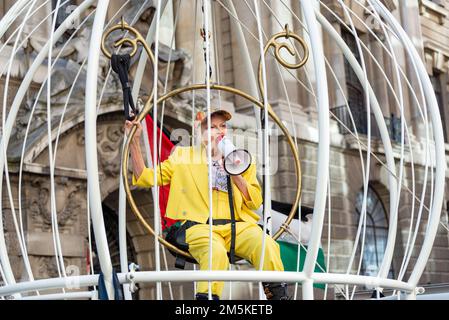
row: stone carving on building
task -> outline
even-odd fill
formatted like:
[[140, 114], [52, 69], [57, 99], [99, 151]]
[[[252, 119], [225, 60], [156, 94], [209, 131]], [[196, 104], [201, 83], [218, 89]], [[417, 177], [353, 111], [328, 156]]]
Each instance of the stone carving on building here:
[[439, 25], [444, 25], [444, 23], [447, 18], [447, 12], [442, 4], [429, 0], [419, 0], [419, 8], [420, 14], [428, 18], [435, 17], [438, 22]]
[[[3, 208], [2, 210], [3, 224], [3, 231], [5, 235], [5, 240], [6, 246], [10, 255], [17, 255], [20, 253], [20, 249], [19, 244], [17, 240], [17, 235], [15, 229], [13, 220], [12, 216], [12, 212], [10, 208]], [[15, 214], [18, 215], [18, 211], [16, 210]]]
[[[84, 113], [85, 103], [85, 88], [87, 69], [85, 61], [87, 57], [86, 45], [89, 41], [93, 21], [88, 20], [80, 29], [66, 47], [62, 48], [61, 44], [57, 45], [53, 53], [54, 59], [61, 52], [59, 59], [53, 61], [50, 95], [51, 101], [52, 128], [56, 129], [62, 120], [69, 121]], [[37, 72], [35, 82], [43, 85], [41, 94], [35, 93], [20, 108], [12, 135], [18, 138], [10, 142], [8, 153], [9, 160], [15, 162], [20, 159], [24, 138], [27, 130], [29, 131], [26, 146], [26, 152], [33, 148], [40, 139], [47, 134], [47, 82], [47, 62], [44, 62]], [[166, 68], [170, 68], [168, 83], [170, 87], [184, 86], [189, 82], [192, 66], [192, 60], [188, 53], [183, 50], [172, 50], [170, 55], [170, 48], [160, 43], [158, 92], [163, 95], [166, 76]], [[113, 105], [121, 106], [123, 97], [119, 79], [115, 73], [110, 71], [109, 60], [101, 54], [100, 63], [100, 75], [98, 81], [98, 90], [102, 100], [99, 107]], [[128, 21], [138, 20], [135, 26], [139, 28], [148, 27], [148, 22], [142, 19], [151, 15], [153, 10], [151, 2], [142, 8], [141, 3], [137, 0], [133, 0], [123, 13], [123, 17]], [[191, 94], [186, 93], [167, 101], [166, 108], [171, 109], [176, 113], [183, 111], [188, 113]], [[28, 54], [28, 65], [42, 48], [42, 44], [35, 39], [31, 43]], [[131, 61], [131, 69], [136, 66], [142, 52], [141, 47], [139, 52]], [[140, 91], [141, 96], [149, 95], [149, 93]], [[168, 65], [169, 57], [172, 62]], [[196, 100], [201, 100], [200, 95]]]
[[446, 73], [449, 68], [449, 52], [444, 50], [440, 48], [436, 44], [431, 41], [424, 41], [424, 51], [426, 63], [429, 69], [436, 69]]
[[[38, 279], [45, 279], [59, 277], [58, 269], [57, 266], [56, 259], [55, 257], [45, 256], [34, 257], [37, 261], [37, 274], [34, 276]], [[67, 267], [68, 261], [68, 259], [64, 259], [64, 263]]]
[[103, 171], [107, 176], [112, 177], [116, 177], [120, 174], [121, 156], [123, 137], [123, 128], [117, 124], [113, 124], [115, 125], [102, 126], [98, 129], [97, 136], [97, 140], [99, 155], [100, 163]]
[[[82, 207], [82, 203], [81, 199], [85, 198], [86, 190], [84, 186], [79, 182], [70, 181], [67, 179], [57, 179], [55, 190], [56, 209], [58, 225], [62, 234], [77, 220]], [[35, 229], [39, 229], [43, 232], [49, 232], [52, 227], [50, 184], [49, 179], [36, 179], [30, 183], [33, 189], [30, 199], [29, 208], [30, 216]]]

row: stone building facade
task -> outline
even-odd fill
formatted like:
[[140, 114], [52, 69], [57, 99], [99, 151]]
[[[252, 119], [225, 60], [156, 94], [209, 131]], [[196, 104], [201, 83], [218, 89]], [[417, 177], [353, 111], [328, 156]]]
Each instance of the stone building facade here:
[[[8, 252], [17, 282], [28, 278], [16, 237], [13, 214], [20, 205], [31, 268], [36, 279], [59, 276], [53, 247], [48, 150], [44, 113], [38, 114], [24, 157], [23, 174], [19, 177], [21, 144], [12, 142], [8, 151], [11, 185], [14, 201], [12, 206], [4, 188], [2, 205]], [[71, 100], [70, 111], [64, 119], [56, 157], [55, 183], [58, 224], [67, 274], [87, 274], [92, 266], [89, 251], [89, 233], [86, 162], [84, 147], [84, 105], [81, 84], [79, 88], [81, 95]], [[360, 257], [357, 251], [354, 264], [348, 266], [358, 225], [360, 196], [364, 186], [357, 141], [353, 136], [341, 129], [341, 124], [331, 117], [330, 192], [331, 222], [330, 272], [357, 272]], [[273, 58], [269, 56], [267, 62], [269, 102], [278, 116], [287, 123], [291, 133], [296, 132], [302, 168], [302, 205], [313, 207], [316, 180], [318, 135], [316, 104], [306, 86], [299, 85], [297, 80], [314, 86], [312, 64], [292, 73], [279, 69]], [[445, 133], [449, 140], [448, 81], [449, 39], [449, 0], [411, 0], [405, 1], [383, 0], [385, 4], [401, 23], [414, 42], [423, 58], [439, 99]], [[97, 131], [101, 197], [113, 264], [119, 270], [117, 224], [120, 152], [123, 141], [123, 120], [120, 91], [115, 79], [106, 83], [106, 94], [99, 110]], [[161, 43], [169, 46], [174, 33], [177, 61], [169, 66], [160, 60], [161, 87], [164, 83], [167, 66], [173, 68], [168, 82], [171, 87], [204, 80], [203, 41], [198, 33], [201, 23], [201, 9], [191, 0], [174, 0], [168, 2], [162, 23]], [[232, 16], [218, 1], [213, 1], [213, 11], [210, 15], [215, 30], [212, 45], [213, 81], [251, 93], [250, 77], [244, 73], [245, 58], [238, 41], [239, 34]], [[323, 33], [325, 54], [341, 86], [337, 87], [334, 80], [329, 81], [330, 110], [340, 118], [344, 118], [345, 95], [354, 114], [363, 114], [365, 109], [363, 91], [346, 64], [343, 54], [329, 36]], [[382, 255], [382, 245], [388, 225], [389, 209], [389, 195], [386, 169], [373, 159], [370, 166], [369, 196], [374, 204], [368, 214], [376, 221], [372, 229], [378, 234], [366, 239], [375, 243], [374, 255]], [[272, 11], [262, 4], [263, 26], [267, 36], [281, 31], [286, 23], [297, 33], [308, 39], [296, 17], [301, 17], [299, 1], [290, 0], [267, 0]], [[280, 135], [278, 143], [277, 172], [271, 177], [272, 200], [290, 203], [294, 200], [295, 173], [291, 153], [284, 138]], [[400, 148], [397, 124], [401, 115], [385, 81], [370, 56], [366, 54], [370, 78], [392, 135], [395, 158], [399, 161]], [[127, 208], [128, 256], [144, 270], [154, 270], [154, 241]], [[441, 227], [421, 283], [428, 286], [449, 283], [449, 240], [447, 231]], [[396, 278], [403, 262], [404, 249], [408, 240], [413, 197], [403, 189], [399, 211], [398, 233], [391, 273]], [[254, 110], [250, 102], [223, 92], [217, 99], [235, 112], [231, 127], [250, 131], [255, 129]], [[191, 97], [182, 97], [167, 103], [164, 124], [169, 131], [180, 128], [191, 130]], [[238, 17], [245, 25], [245, 37], [254, 71], [259, 61], [259, 45], [246, 29], [257, 35], [256, 21], [245, 1], [233, 1]], [[412, 144], [418, 159], [422, 158], [423, 127], [410, 94], [406, 94], [404, 115], [410, 127]], [[13, 86], [8, 89], [8, 100], [10, 105], [19, 86], [32, 52], [39, 50], [39, 42], [49, 29], [42, 28], [39, 35], [32, 37], [23, 53], [24, 59], [13, 73]], [[322, 13], [342, 35], [348, 44], [354, 46], [353, 39], [341, 22], [349, 23], [336, 0], [325, 0], [320, 7]], [[362, 41], [380, 62], [386, 75], [393, 77], [391, 60], [360, 20], [355, 25]], [[133, 190], [135, 199], [149, 222], [153, 220], [153, 201], [150, 193], [143, 190]], [[174, 298], [192, 298], [193, 285], [177, 283], [172, 286]], [[143, 33], [155, 10], [149, 5], [141, 14], [136, 25]], [[423, 188], [424, 164], [417, 159], [414, 164], [417, 192]], [[79, 66], [85, 57], [79, 45], [63, 58]], [[29, 102], [33, 100], [43, 81], [45, 72], [43, 67], [30, 89]], [[154, 299], [154, 285], [141, 285], [137, 297], [143, 299]], [[412, 167], [409, 158], [405, 157], [404, 186], [412, 187]], [[152, 89], [151, 68], [147, 68], [141, 92], [144, 98]], [[365, 274], [376, 272], [372, 257], [364, 256], [360, 271]], [[21, 122], [15, 134], [22, 140], [29, 113], [29, 107], [19, 117]], [[373, 130], [372, 148], [378, 157], [384, 161], [382, 145]], [[238, 284], [242, 297], [256, 298], [254, 287]], [[322, 238], [323, 248], [327, 252], [329, 216], [326, 215]], [[365, 129], [367, 120], [362, 118], [357, 124], [362, 142], [366, 143]], [[111, 2], [109, 18], [126, 2], [121, 0]], [[345, 1], [361, 17], [366, 18], [356, 1]], [[449, 194], [446, 194], [441, 221], [448, 225], [447, 203]], [[404, 59], [398, 62], [409, 76], [412, 71], [409, 61]], [[418, 254], [415, 249], [404, 277], [408, 277]], [[81, 32], [79, 44], [88, 50], [88, 36]], [[0, 12], [4, 13], [14, 1], [0, 1]], [[58, 103], [65, 97], [63, 87], [54, 95]], [[106, 75], [108, 61], [101, 59], [102, 77]], [[173, 269], [173, 257], [167, 252], [168, 268]], [[415, 247], [422, 242], [424, 230], [420, 230]], [[169, 297], [169, 284], [163, 284], [164, 296]], [[330, 298], [341, 298], [337, 290], [331, 290]], [[360, 288], [359, 296], [364, 297], [369, 288]], [[127, 16], [132, 17], [136, 9], [128, 9]], [[4, 87], [4, 77], [0, 81], [2, 96]], [[382, 31], [375, 28], [375, 33], [381, 37]], [[178, 15], [177, 28], [172, 28]], [[194, 14], [199, 18], [194, 26]], [[45, 106], [43, 99], [37, 106]], [[334, 79], [330, 71], [327, 78]]]

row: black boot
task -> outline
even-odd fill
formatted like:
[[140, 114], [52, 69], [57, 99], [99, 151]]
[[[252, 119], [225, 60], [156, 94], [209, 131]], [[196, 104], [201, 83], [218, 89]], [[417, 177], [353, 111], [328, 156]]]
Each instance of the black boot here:
[[[195, 300], [209, 300], [208, 293], [197, 293], [195, 296]], [[212, 300], [216, 301], [220, 300], [218, 295], [212, 294]]]
[[382, 298], [386, 296], [381, 292], [383, 291], [374, 290], [372, 293], [371, 298], [373, 299], [377, 299], [377, 298], [379, 294], [379, 298]]
[[264, 291], [268, 300], [289, 300], [292, 298], [288, 296], [288, 288], [287, 283], [283, 282], [284, 283], [263, 283]]

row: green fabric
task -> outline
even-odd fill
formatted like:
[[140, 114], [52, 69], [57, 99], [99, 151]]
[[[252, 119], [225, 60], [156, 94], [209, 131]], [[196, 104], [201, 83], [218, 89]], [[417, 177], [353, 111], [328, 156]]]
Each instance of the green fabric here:
[[[297, 271], [297, 260], [298, 246], [299, 245], [283, 241], [277, 241], [280, 247], [281, 258], [284, 266], [284, 271]], [[323, 250], [320, 247], [318, 254], [315, 268], [314, 272], [320, 273], [325, 272], [322, 270], [326, 270], [325, 259]], [[303, 270], [306, 254], [307, 246], [301, 246], [300, 257], [300, 262], [299, 271]], [[326, 288], [324, 284], [314, 284], [314, 287], [322, 289]]]
[[172, 225], [164, 230], [163, 231], [163, 236], [165, 237], [172, 228], [178, 228], [182, 225], [182, 221], [178, 221]]

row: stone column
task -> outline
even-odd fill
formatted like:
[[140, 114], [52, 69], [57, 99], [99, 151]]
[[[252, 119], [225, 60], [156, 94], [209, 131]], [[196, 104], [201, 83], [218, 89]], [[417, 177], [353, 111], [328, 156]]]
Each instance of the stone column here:
[[[248, 33], [248, 29], [257, 39], [258, 36], [256, 20], [244, 1], [233, 1], [238, 18], [244, 26], [242, 27], [250, 56], [252, 69], [257, 80], [258, 67], [260, 55], [259, 43]], [[234, 71], [234, 84], [237, 89], [247, 92], [251, 92], [249, 82], [252, 79], [247, 75], [241, 71], [245, 70], [244, 65], [245, 61], [242, 52], [245, 49], [239, 47], [237, 41], [237, 26], [239, 22], [236, 21], [234, 17], [230, 17], [232, 46], [232, 67]], [[236, 110], [252, 115], [254, 114], [252, 105], [249, 104], [248, 101], [239, 97], [235, 98]], [[267, 29], [268, 23], [263, 22], [264, 29]], [[251, 6], [251, 10], [255, 10], [252, 6], [252, 2], [248, 2]], [[264, 10], [260, 15], [265, 16]]]
[[[176, 48], [181, 48], [188, 52], [192, 56], [195, 72], [192, 79], [196, 83], [204, 83], [205, 77], [205, 60], [203, 46], [203, 39], [200, 35], [200, 29], [203, 28], [203, 14], [200, 2], [198, 2], [196, 13], [196, 22], [195, 19], [195, 1], [191, 0], [182, 0], [178, 21], [178, 25], [175, 32], [176, 42]], [[216, 74], [215, 69], [214, 49], [213, 44], [213, 38], [210, 38], [210, 60], [214, 75]], [[215, 37], [215, 30], [213, 30], [211, 11], [209, 11], [209, 30], [213, 37]], [[175, 11], [178, 6], [178, 0], [174, 0], [173, 6]], [[212, 10], [211, 6], [208, 7]], [[176, 16], [176, 11], [174, 15]]]
[[[390, 117], [392, 112], [396, 114], [395, 109], [397, 108], [390, 108], [389, 98], [391, 91], [387, 88], [387, 84], [384, 76], [379, 68], [370, 56], [366, 55], [369, 62], [370, 74], [370, 79], [369, 79], [377, 98], [381, 108], [382, 112], [385, 117]], [[368, 47], [373, 55], [377, 60], [379, 65], [383, 68], [383, 70], [388, 77], [391, 72], [391, 69], [384, 68], [385, 62], [384, 56], [385, 52], [381, 44], [371, 36], [368, 38], [371, 40]], [[377, 34], [381, 40], [383, 36], [378, 32]], [[389, 77], [390, 80], [394, 77]]]
[[[346, 60], [340, 48], [333, 39], [331, 39], [327, 33], [323, 33], [324, 44], [324, 48], [326, 57], [336, 77], [336, 80], [330, 72], [328, 72], [329, 86], [329, 94], [331, 103], [330, 108], [339, 107], [345, 105], [345, 99], [344, 94], [347, 92], [346, 87], [346, 83], [345, 66]], [[329, 20], [337, 31], [341, 30], [341, 26], [335, 19]], [[337, 80], [339, 82], [339, 86], [336, 83]]]
[[[287, 91], [292, 104], [297, 101], [298, 89], [298, 84], [294, 78], [275, 60], [272, 54], [268, 53], [265, 60], [267, 69], [268, 87], [268, 98], [274, 109], [278, 111], [282, 110], [287, 111], [286, 103], [285, 90], [282, 83], [282, 78], [286, 83]], [[260, 50], [258, 40], [257, 20], [251, 10], [254, 11], [252, 4], [250, 9], [244, 2], [234, 1], [239, 20], [244, 24], [243, 28], [249, 52], [250, 52], [252, 66], [257, 80], [260, 57]], [[263, 38], [263, 46], [265, 46], [269, 38], [274, 34], [283, 30], [284, 26], [288, 23], [291, 29], [294, 30], [293, 18], [289, 10], [277, 1], [270, 1], [269, 5], [281, 23], [277, 20], [266, 6], [262, 4], [260, 10], [262, 25], [265, 35]], [[236, 88], [249, 93], [250, 89], [248, 82], [249, 77], [241, 72], [244, 61], [241, 52], [241, 48], [233, 44], [233, 68]], [[237, 109], [243, 112], [248, 112], [252, 114], [253, 110], [247, 101], [237, 97], [236, 101]], [[236, 22], [234, 18], [231, 18], [231, 33], [234, 44], [237, 37], [236, 32]], [[289, 54], [283, 52], [284, 58], [288, 61], [293, 61]], [[292, 111], [296, 113], [299, 109], [295, 104]], [[291, 74], [295, 75], [296, 71], [292, 69]], [[252, 35], [248, 34], [249, 29]]]
[[[267, 55], [267, 69], [269, 82], [268, 97], [273, 106], [274, 110], [280, 114], [281, 119], [291, 120], [290, 112], [288, 106], [289, 100], [293, 114], [302, 114], [303, 108], [299, 103], [297, 99], [301, 86], [295, 78], [299, 75], [307, 72], [307, 68], [303, 67], [300, 69], [288, 69], [282, 66], [273, 56], [271, 51]], [[285, 25], [288, 24], [290, 30], [301, 36], [301, 34], [295, 27], [291, 11], [278, 1], [272, 1], [270, 6], [275, 15], [268, 11], [270, 19], [270, 28], [266, 31], [268, 38], [284, 30]], [[295, 47], [298, 55], [302, 57], [303, 51], [298, 42], [293, 39], [279, 39], [278, 43], [285, 42]], [[293, 56], [285, 50], [281, 50], [281, 55], [282, 59], [287, 62], [293, 64], [299, 61], [298, 56]], [[292, 5], [294, 1], [288, 0], [284, 2], [293, 10]], [[296, 16], [300, 16], [299, 12], [295, 12]], [[302, 37], [306, 37], [303, 33]], [[267, 42], [265, 40], [264, 46]]]
[[[401, 2], [400, 1], [398, 17], [402, 23], [401, 24], [405, 31], [412, 40], [419, 54], [424, 62], [424, 49], [421, 26], [421, 19], [419, 11], [419, 0], [410, 0]], [[409, 99], [409, 112], [413, 129], [413, 133], [417, 136], [424, 136], [425, 132], [424, 127], [419, 120], [419, 111], [413, 99]], [[408, 78], [412, 80], [411, 83], [415, 92], [419, 92], [419, 87], [415, 79], [416, 78], [413, 66], [409, 58], [405, 63], [405, 69]], [[418, 99], [422, 98], [418, 94]]]

